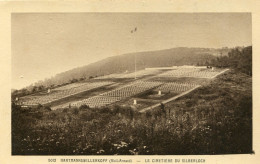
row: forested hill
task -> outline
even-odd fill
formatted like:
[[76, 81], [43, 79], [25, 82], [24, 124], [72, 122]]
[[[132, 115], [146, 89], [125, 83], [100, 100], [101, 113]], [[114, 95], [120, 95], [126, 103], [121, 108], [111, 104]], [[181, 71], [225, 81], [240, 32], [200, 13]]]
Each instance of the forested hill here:
[[225, 54], [224, 55], [228, 53], [229, 49], [225, 48], [226, 49], [219, 49], [197, 48], [186, 48], [182, 47], [180, 48], [176, 48], [163, 50], [144, 52], [133, 53], [110, 57], [94, 63], [81, 67], [76, 68], [56, 75], [56, 76], [51, 79], [46, 80], [37, 84], [38, 85], [42, 85], [47, 86], [53, 84], [57, 85], [58, 84], [62, 84], [70, 81], [74, 79], [86, 78], [99, 76], [114, 73], [129, 71], [134, 71], [134, 58], [136, 55], [137, 68], [138, 70], [143, 69], [147, 67], [157, 67], [179, 65], [200, 65], [205, 64], [206, 61], [209, 61], [222, 53]]

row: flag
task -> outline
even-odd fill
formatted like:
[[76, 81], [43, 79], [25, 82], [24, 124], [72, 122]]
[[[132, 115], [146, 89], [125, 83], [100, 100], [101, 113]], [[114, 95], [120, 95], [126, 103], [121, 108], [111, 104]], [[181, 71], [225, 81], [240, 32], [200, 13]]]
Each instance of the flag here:
[[135, 27], [132, 31], [131, 29], [131, 33], [133, 33], [137, 31], [137, 27]]

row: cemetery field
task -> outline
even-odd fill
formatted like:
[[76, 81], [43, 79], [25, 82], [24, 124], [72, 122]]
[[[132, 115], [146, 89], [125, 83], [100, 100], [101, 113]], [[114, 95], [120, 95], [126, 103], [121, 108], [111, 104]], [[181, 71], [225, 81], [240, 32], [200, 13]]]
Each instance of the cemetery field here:
[[[209, 83], [198, 88], [192, 92], [166, 104], [163, 111], [161, 107], [142, 113], [126, 105], [129, 100], [129, 106], [134, 97], [130, 97], [119, 101], [119, 105], [106, 106], [98, 108], [85, 106], [66, 108], [58, 110], [49, 110], [41, 106], [37, 110], [31, 109], [25, 110], [12, 103], [12, 154], [15, 155], [123, 155], [173, 155], [223, 154], [245, 154], [252, 153], [252, 78], [242, 73], [239, 73], [231, 70], [217, 77]], [[154, 99], [150, 101], [141, 95], [135, 98], [145, 107], [157, 102], [158, 100]], [[126, 106], [120, 106], [121, 103]], [[157, 83], [149, 83], [155, 85]]]
[[145, 108], [149, 105], [152, 106], [161, 102], [164, 102], [173, 97], [189, 91], [200, 86], [207, 85], [219, 75], [227, 71], [223, 69], [212, 69], [197, 67], [189, 67], [181, 66], [166, 70], [150, 69], [140, 70], [136, 72], [112, 74], [98, 77], [87, 80], [86, 81], [73, 83], [54, 88], [47, 92], [47, 91], [42, 92], [21, 98], [18, 103], [19, 105], [32, 106], [36, 107], [40, 105], [49, 106], [53, 110], [54, 110], [66, 107], [75, 107], [79, 108], [80, 106], [85, 105], [91, 108], [101, 108], [105, 106], [110, 107], [117, 105], [129, 106], [139, 110]]
[[192, 77], [154, 77], [150, 80], [158, 81], [167, 82], [171, 82], [186, 83], [201, 85], [203, 85], [208, 83], [212, 81], [213, 80], [215, 79], [198, 78]]
[[[121, 86], [125, 84], [121, 80], [120, 84], [119, 82], [115, 82], [111, 85], [104, 86], [88, 91], [75, 95], [65, 98], [55, 102], [51, 103], [51, 109], [54, 110], [61, 108], [68, 107], [70, 103], [71, 104], [76, 101], [80, 101], [88, 98], [93, 97], [108, 91], [112, 90]], [[98, 81], [99, 83], [99, 80]]]

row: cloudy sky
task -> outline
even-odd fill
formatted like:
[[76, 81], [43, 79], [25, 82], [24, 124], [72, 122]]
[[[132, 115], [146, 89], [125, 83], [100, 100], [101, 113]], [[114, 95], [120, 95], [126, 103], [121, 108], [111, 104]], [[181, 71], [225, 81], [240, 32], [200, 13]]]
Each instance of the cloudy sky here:
[[[164, 49], [176, 47], [208, 47], [212, 48], [225, 47], [246, 46], [252, 44], [251, 28], [251, 15], [247, 13], [229, 13], [215, 14], [211, 13], [191, 14], [182, 14], [170, 13], [166, 14], [146, 13], [68, 13], [45, 13], [39, 14], [25, 13], [21, 14], [17, 13], [12, 15], [12, 88], [19, 89], [32, 83], [73, 68], [89, 64], [104, 58], [115, 55], [132, 52]], [[137, 32], [132, 34], [129, 32], [137, 26]]]

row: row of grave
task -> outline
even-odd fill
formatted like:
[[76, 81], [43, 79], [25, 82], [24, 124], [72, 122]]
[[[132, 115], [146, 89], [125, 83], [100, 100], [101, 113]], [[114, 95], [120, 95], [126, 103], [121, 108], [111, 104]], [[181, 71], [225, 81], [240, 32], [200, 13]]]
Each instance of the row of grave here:
[[203, 78], [211, 78], [215, 76], [221, 72], [209, 69], [190, 69], [186, 68], [188, 69], [180, 69], [168, 71], [158, 75], [158, 77], [186, 77]]
[[147, 91], [152, 90], [163, 92], [173, 92], [178, 94], [186, 91], [198, 86], [198, 85], [191, 84], [185, 83], [174, 83], [176, 82], [165, 83], [153, 81], [138, 81], [128, 85], [118, 88], [108, 92], [106, 92], [97, 96], [92, 97], [82, 100], [74, 102], [68, 105], [73, 106], [79, 107], [82, 105], [87, 105], [91, 108], [102, 107], [122, 100], [126, 98], [138, 95]]
[[130, 73], [112, 74], [98, 77], [95, 79], [106, 79], [117, 78], [115, 79], [122, 78], [139, 78], [143, 77], [147, 75], [155, 75], [159, 77], [185, 77], [204, 78], [212, 78], [221, 72], [219, 71], [221, 70], [202, 68], [184, 68], [180, 67], [172, 70], [164, 71], [162, 74], [160, 70], [142, 70], [135, 72]]
[[110, 85], [114, 83], [115, 82], [106, 81], [102, 81], [104, 82], [93, 82], [83, 83], [79, 83], [73, 87], [71, 86], [65, 86], [58, 88], [54, 89], [53, 92], [44, 95], [38, 96], [32, 96], [28, 98], [25, 100], [21, 99], [20, 102], [21, 105], [30, 105], [45, 104], [50, 103], [57, 100], [71, 96], [79, 93], [84, 92], [104, 86]]
[[137, 77], [135, 78], [140, 78], [147, 75], [154, 75], [159, 73], [161, 71], [159, 70], [140, 70], [136, 72], [127, 73], [127, 72], [125, 73], [111, 74], [103, 76], [97, 77], [94, 79], [103, 79], [118, 78], [133, 78]]

